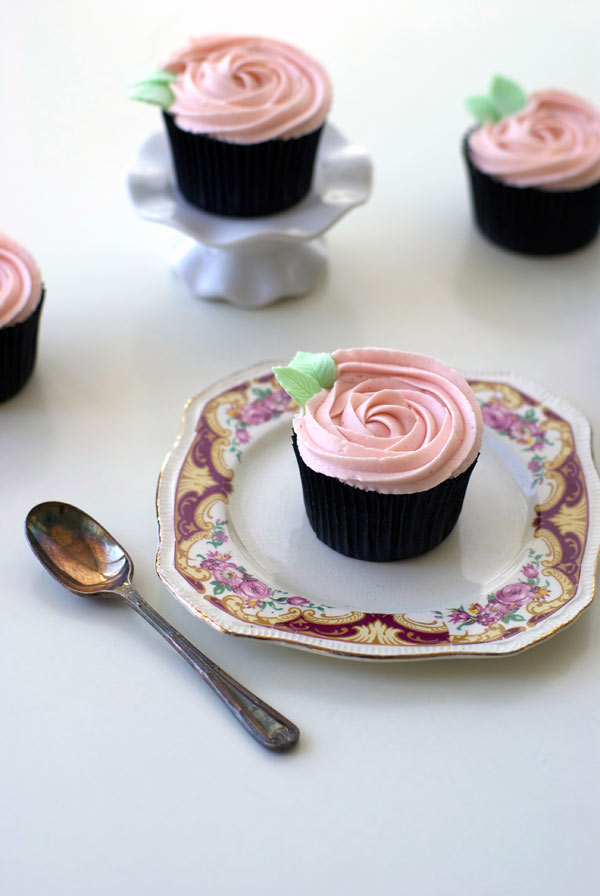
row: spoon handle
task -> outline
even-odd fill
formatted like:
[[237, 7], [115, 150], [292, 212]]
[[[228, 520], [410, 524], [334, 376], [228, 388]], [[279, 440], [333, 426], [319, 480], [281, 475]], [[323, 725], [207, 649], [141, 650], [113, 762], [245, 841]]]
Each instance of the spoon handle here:
[[270, 750], [279, 751], [287, 750], [295, 744], [299, 737], [299, 729], [281, 714], [264, 702], [221, 669], [182, 635], [143, 599], [131, 583], [128, 581], [110, 590], [118, 594], [163, 636], [209, 685], [246, 729], [259, 743]]

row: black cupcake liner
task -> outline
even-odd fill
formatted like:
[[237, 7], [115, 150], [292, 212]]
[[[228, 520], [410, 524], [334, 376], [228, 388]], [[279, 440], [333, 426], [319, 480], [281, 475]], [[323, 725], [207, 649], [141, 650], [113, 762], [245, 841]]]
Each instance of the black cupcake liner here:
[[32, 374], [36, 359], [38, 328], [45, 292], [43, 287], [41, 297], [36, 308], [28, 318], [20, 323], [0, 329], [0, 402], [4, 402], [20, 391]]
[[169, 112], [163, 112], [178, 186], [181, 193], [188, 202], [205, 211], [219, 215], [239, 217], [255, 217], [273, 214], [293, 206], [307, 194], [311, 185], [315, 160], [322, 127], [298, 138], [275, 139], [253, 144], [235, 144], [180, 129]]
[[478, 458], [463, 473], [428, 490], [411, 494], [383, 494], [351, 486], [336, 479], [314, 471], [305, 464], [297, 448], [296, 434], [291, 438], [299, 468], [307, 517], [316, 535], [324, 543], [340, 553], [357, 559], [382, 562], [406, 559], [425, 553], [440, 544], [452, 532], [461, 511], [468, 483]]
[[463, 153], [468, 170], [473, 208], [476, 223], [481, 232], [493, 242], [512, 251], [535, 255], [550, 255], [566, 253], [582, 248], [594, 239], [600, 226], [600, 182], [582, 189], [567, 191], [547, 191], [533, 187], [524, 188], [506, 185], [479, 170], [472, 162], [468, 149], [469, 132], [463, 140]]

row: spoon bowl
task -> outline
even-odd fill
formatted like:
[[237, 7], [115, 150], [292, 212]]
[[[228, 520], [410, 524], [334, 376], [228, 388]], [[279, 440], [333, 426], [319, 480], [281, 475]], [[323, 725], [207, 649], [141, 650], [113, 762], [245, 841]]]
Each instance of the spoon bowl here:
[[37, 557], [54, 578], [67, 589], [82, 595], [110, 596], [111, 589], [126, 582], [133, 574], [133, 563], [125, 549], [96, 521], [87, 514], [72, 505], [59, 502], [45, 502], [32, 509], [26, 519], [26, 532], [30, 545]]
[[297, 742], [300, 734], [296, 726], [221, 669], [186, 639], [140, 596], [132, 584], [133, 564], [127, 552], [104, 527], [82, 510], [64, 502], [45, 502], [31, 509], [25, 523], [26, 536], [34, 553], [50, 574], [67, 589], [81, 596], [120, 596], [161, 634], [209, 685], [246, 729], [262, 745], [274, 751], [287, 750]]

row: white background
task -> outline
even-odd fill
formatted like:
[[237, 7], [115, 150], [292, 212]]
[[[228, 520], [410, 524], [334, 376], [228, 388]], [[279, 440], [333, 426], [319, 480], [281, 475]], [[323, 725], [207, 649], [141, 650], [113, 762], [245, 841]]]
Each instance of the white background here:
[[[508, 254], [485, 243], [472, 228], [459, 146], [468, 122], [462, 99], [485, 88], [492, 73], [501, 71], [531, 89], [558, 85], [600, 103], [600, 8], [596, 2], [410, 2], [402, 0], [200, 3], [112, 0], [99, 3], [4, 1], [0, 4], [0, 228], [28, 246], [40, 262], [47, 288], [36, 374], [22, 394], [0, 407], [1, 648], [0, 887], [9, 895], [202, 894], [213, 896], [385, 892], [546, 896], [594, 891], [598, 880], [600, 628], [597, 606], [557, 637], [515, 658], [385, 665], [355, 663], [218, 634], [175, 603], [153, 571], [157, 540], [154, 495], [160, 465], [178, 430], [185, 399], [236, 369], [298, 350], [378, 344], [430, 353], [462, 369], [520, 371], [567, 399], [600, 428], [599, 343], [600, 243], [570, 257], [538, 260]], [[342, 220], [329, 235], [329, 276], [312, 295], [253, 312], [194, 300], [168, 270], [172, 233], [138, 219], [128, 203], [124, 177], [138, 145], [160, 122], [156, 110], [127, 101], [127, 84], [192, 33], [259, 32], [293, 41], [326, 63], [336, 89], [332, 120], [372, 154], [376, 176], [371, 201]], [[126, 606], [77, 599], [51, 581], [33, 557], [23, 537], [23, 521], [30, 506], [53, 497], [82, 506], [114, 532], [134, 556], [138, 589], [197, 645], [301, 727], [302, 744], [290, 755], [269, 755], [254, 744], [182, 661]]]

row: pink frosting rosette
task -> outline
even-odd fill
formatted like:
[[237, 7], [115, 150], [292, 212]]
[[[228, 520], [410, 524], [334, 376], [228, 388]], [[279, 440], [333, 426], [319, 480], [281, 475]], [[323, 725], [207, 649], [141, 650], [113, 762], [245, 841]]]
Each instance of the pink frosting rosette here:
[[297, 414], [293, 422], [300, 454], [306, 465], [315, 471], [353, 486], [382, 493], [408, 494], [427, 490], [467, 470], [477, 457], [480, 449], [483, 425], [479, 406], [467, 382], [457, 371], [428, 356], [378, 348], [336, 350], [332, 355], [337, 367], [337, 377], [331, 389], [323, 389], [306, 402], [305, 414]]
[[506, 116], [496, 123], [486, 123], [471, 133], [468, 142], [470, 159], [478, 169], [508, 185], [520, 187], [536, 187], [551, 191], [575, 190], [584, 188], [600, 181], [600, 112], [585, 100], [566, 92], [554, 89], [532, 92], [527, 106], [517, 113]]
[[170, 86], [175, 98], [169, 109], [179, 127], [189, 132], [206, 134], [228, 142], [246, 144], [266, 141], [271, 139], [299, 137], [315, 130], [323, 124], [331, 104], [331, 85], [326, 72], [318, 62], [300, 50], [286, 43], [268, 38], [240, 36], [212, 36], [190, 40], [186, 46], [172, 54], [164, 63], [164, 67], [179, 76]]
[[42, 289], [41, 273], [35, 261], [29, 252], [13, 240], [7, 236], [0, 234], [0, 327], [11, 326], [24, 321], [32, 314], [40, 301]]

